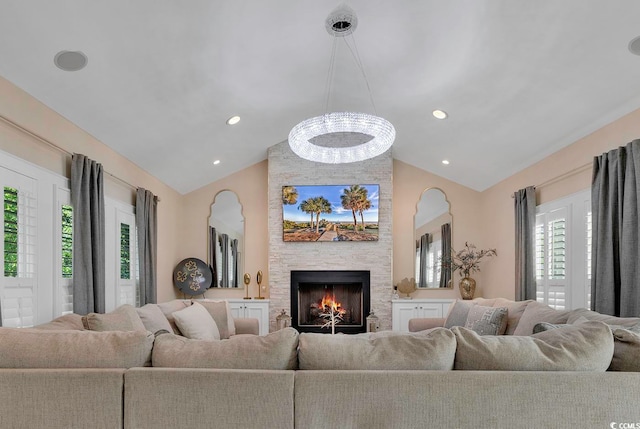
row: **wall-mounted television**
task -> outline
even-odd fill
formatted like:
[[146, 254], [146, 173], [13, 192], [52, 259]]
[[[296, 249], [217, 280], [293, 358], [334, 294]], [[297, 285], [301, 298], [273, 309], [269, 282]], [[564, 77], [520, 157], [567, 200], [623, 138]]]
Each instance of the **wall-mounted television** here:
[[357, 185], [288, 185], [282, 187], [283, 219], [283, 241], [288, 242], [361, 241], [378, 241], [378, 229], [379, 185], [359, 184]]

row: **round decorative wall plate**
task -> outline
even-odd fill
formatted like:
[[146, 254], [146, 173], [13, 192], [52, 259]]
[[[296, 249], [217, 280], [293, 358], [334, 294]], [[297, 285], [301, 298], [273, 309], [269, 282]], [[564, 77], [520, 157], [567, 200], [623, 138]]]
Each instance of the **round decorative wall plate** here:
[[173, 280], [175, 287], [185, 294], [190, 295], [202, 295], [212, 284], [212, 280], [213, 276], [210, 267], [203, 261], [197, 258], [187, 258], [178, 263], [173, 273]]

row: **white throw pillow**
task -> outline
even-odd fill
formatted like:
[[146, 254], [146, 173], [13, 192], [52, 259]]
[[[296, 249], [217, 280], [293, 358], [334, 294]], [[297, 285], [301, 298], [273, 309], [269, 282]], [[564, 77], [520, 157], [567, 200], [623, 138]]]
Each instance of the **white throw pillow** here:
[[205, 307], [195, 301], [192, 305], [182, 310], [177, 311], [172, 314], [178, 327], [184, 336], [190, 339], [207, 340], [220, 340], [220, 333], [214, 320]]

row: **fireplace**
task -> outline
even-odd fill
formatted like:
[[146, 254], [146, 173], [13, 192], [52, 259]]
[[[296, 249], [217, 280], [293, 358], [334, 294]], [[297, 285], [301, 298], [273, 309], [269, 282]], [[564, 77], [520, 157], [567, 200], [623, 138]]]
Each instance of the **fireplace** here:
[[370, 308], [370, 271], [291, 271], [291, 306], [292, 326], [301, 332], [331, 333], [331, 327], [321, 328], [330, 320], [329, 313], [331, 308], [335, 309], [335, 314], [339, 314], [341, 319], [335, 326], [335, 333], [355, 334], [366, 331], [366, 318], [369, 314]]

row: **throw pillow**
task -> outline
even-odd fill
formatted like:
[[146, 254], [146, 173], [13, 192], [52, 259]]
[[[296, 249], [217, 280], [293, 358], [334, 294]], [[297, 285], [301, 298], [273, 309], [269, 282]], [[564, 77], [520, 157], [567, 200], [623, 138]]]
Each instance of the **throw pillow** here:
[[548, 371], [591, 371], [602, 372], [607, 370], [612, 359], [614, 347], [613, 338], [608, 327], [602, 322], [588, 322], [578, 325], [570, 325], [529, 336], [481, 336], [466, 328], [458, 327], [452, 328], [457, 340], [457, 346], [454, 369], [465, 370]]
[[300, 370], [452, 370], [456, 349], [455, 337], [450, 330], [443, 328], [435, 328], [414, 333], [385, 332], [351, 335], [332, 335], [312, 333], [300, 333], [300, 344], [298, 354]]
[[193, 340], [169, 334], [158, 335], [153, 346], [153, 367], [189, 368], [261, 369], [272, 370], [289, 370], [296, 369], [297, 363], [298, 332], [294, 329], [289, 327], [269, 334], [265, 336], [249, 335], [236, 335], [227, 340], [223, 340], [214, 342]]
[[160, 330], [166, 330], [172, 333], [172, 328], [169, 322], [157, 304], [147, 304], [142, 307], [136, 309], [136, 311], [147, 331], [154, 333]]
[[567, 323], [570, 311], [562, 310], [557, 310], [545, 304], [535, 301], [531, 301], [526, 307], [518, 323], [513, 332], [513, 335], [522, 336], [532, 335], [534, 326], [538, 323], [545, 322], [556, 324], [562, 324]]
[[158, 306], [161, 310], [167, 319], [172, 328], [172, 331], [174, 334], [181, 335], [180, 329], [177, 326], [174, 319], [172, 314], [177, 311], [181, 310], [191, 305], [191, 301], [177, 300], [174, 300], [163, 303], [159, 303]]
[[476, 305], [469, 309], [467, 320], [464, 327], [472, 330], [481, 335], [504, 335], [507, 325], [507, 307], [488, 307]]
[[135, 308], [128, 303], [117, 308], [112, 312], [103, 314], [95, 313], [90, 313], [82, 318], [85, 329], [95, 331], [146, 331], [145, 327], [137, 313]]
[[216, 340], [220, 340], [220, 333], [214, 320], [205, 307], [195, 301], [191, 306], [175, 312], [172, 314], [178, 327], [184, 336], [190, 339], [206, 340], [211, 341]]
[[640, 332], [640, 324], [627, 329], [619, 328], [613, 330], [614, 344], [614, 353], [609, 370], [614, 371], [640, 372]]
[[473, 301], [469, 301], [457, 300], [452, 306], [446, 318], [444, 325], [445, 328], [451, 328], [455, 326], [465, 326], [469, 311], [473, 306], [477, 305], [477, 302]]
[[119, 331], [101, 332], [70, 330], [47, 330], [15, 328], [1, 328], [0, 333], [0, 344], [2, 344], [2, 353], [0, 353], [0, 368], [128, 368], [146, 366], [150, 366], [154, 338], [152, 334], [146, 331]]
[[531, 333], [536, 334], [542, 332], [559, 328], [565, 326], [569, 325], [567, 324], [554, 324], [546, 322], [540, 322], [535, 325], [534, 324], [533, 332]]
[[[229, 301], [197, 301], [203, 306], [204, 306], [213, 318], [219, 330], [221, 339], [228, 339], [231, 335], [235, 335], [235, 326], [228, 302]], [[234, 334], [230, 334], [233, 330]]]

